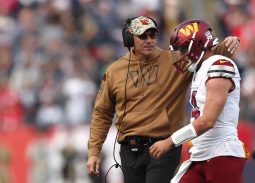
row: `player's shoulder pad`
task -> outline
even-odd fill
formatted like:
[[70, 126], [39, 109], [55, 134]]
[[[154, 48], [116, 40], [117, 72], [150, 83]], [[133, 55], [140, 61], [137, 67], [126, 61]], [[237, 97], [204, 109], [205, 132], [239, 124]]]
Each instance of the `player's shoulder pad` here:
[[217, 77], [231, 78], [234, 77], [235, 73], [235, 68], [232, 62], [228, 60], [222, 59], [218, 59], [220, 60], [216, 60], [210, 67], [208, 71], [208, 76], [212, 78]]

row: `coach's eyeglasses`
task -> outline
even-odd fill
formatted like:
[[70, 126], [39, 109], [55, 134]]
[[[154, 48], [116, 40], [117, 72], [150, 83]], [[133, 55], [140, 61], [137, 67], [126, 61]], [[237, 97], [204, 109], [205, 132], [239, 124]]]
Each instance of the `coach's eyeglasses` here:
[[156, 39], [157, 37], [157, 36], [156, 32], [152, 32], [150, 33], [143, 33], [142, 35], [138, 35], [139, 39], [144, 40], [145, 40], [149, 37], [152, 39]]

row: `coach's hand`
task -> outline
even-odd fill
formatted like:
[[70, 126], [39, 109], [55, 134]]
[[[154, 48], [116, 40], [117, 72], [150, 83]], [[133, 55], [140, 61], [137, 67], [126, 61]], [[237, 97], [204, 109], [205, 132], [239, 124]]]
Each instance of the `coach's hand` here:
[[229, 36], [227, 37], [226, 37], [224, 41], [228, 50], [231, 54], [235, 54], [238, 50], [240, 46], [240, 41], [238, 37], [234, 36]]
[[96, 156], [91, 156], [88, 158], [87, 165], [87, 170], [89, 175], [99, 175], [100, 163], [100, 158]]
[[150, 153], [151, 157], [155, 158], [153, 159], [157, 159], [159, 158], [164, 154], [170, 150], [171, 148], [175, 147], [175, 146], [170, 136], [169, 138], [159, 141], [155, 142], [150, 148]]

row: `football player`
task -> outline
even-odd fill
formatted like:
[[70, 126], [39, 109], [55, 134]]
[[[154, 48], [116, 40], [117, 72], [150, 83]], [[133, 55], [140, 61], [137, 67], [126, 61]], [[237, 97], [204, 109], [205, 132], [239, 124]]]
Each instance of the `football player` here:
[[218, 40], [209, 24], [201, 20], [189, 20], [179, 24], [175, 29], [170, 40], [170, 49], [179, 53], [181, 57], [175, 64], [176, 68], [182, 72], [193, 72], [193, 78], [191, 87], [190, 102], [192, 106], [192, 112], [190, 124], [173, 133], [169, 138], [154, 143], [150, 148], [150, 152], [151, 156], [157, 159], [170, 149], [179, 146], [185, 142], [192, 140], [193, 145], [190, 150], [190, 159], [184, 162], [175, 176], [170, 183], [204, 183], [208, 182], [213, 183], [224, 183], [228, 182], [235, 183], [242, 183], [242, 173], [246, 159], [246, 151], [243, 143], [238, 139], [237, 130], [239, 111], [240, 89], [240, 75], [237, 66], [231, 59], [221, 55], [214, 55], [212, 51], [213, 47], [218, 44]]

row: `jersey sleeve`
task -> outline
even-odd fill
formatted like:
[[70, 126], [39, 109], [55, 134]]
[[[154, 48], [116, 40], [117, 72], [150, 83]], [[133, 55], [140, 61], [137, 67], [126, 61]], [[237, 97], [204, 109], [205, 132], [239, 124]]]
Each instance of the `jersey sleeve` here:
[[235, 88], [235, 84], [233, 80], [232, 79], [235, 75], [235, 68], [233, 64], [228, 60], [221, 59], [214, 62], [209, 69], [207, 74], [208, 76], [208, 80], [207, 78], [206, 84], [210, 79], [217, 78], [225, 78], [230, 79], [231, 83], [232, 81], [232, 86], [229, 92], [233, 91]]
[[233, 64], [234, 63], [232, 63], [228, 60], [220, 59], [222, 60], [218, 60], [214, 62], [211, 66], [208, 71], [208, 73], [207, 73], [209, 78], [221, 77], [226, 78], [233, 78], [235, 74], [235, 68]]

